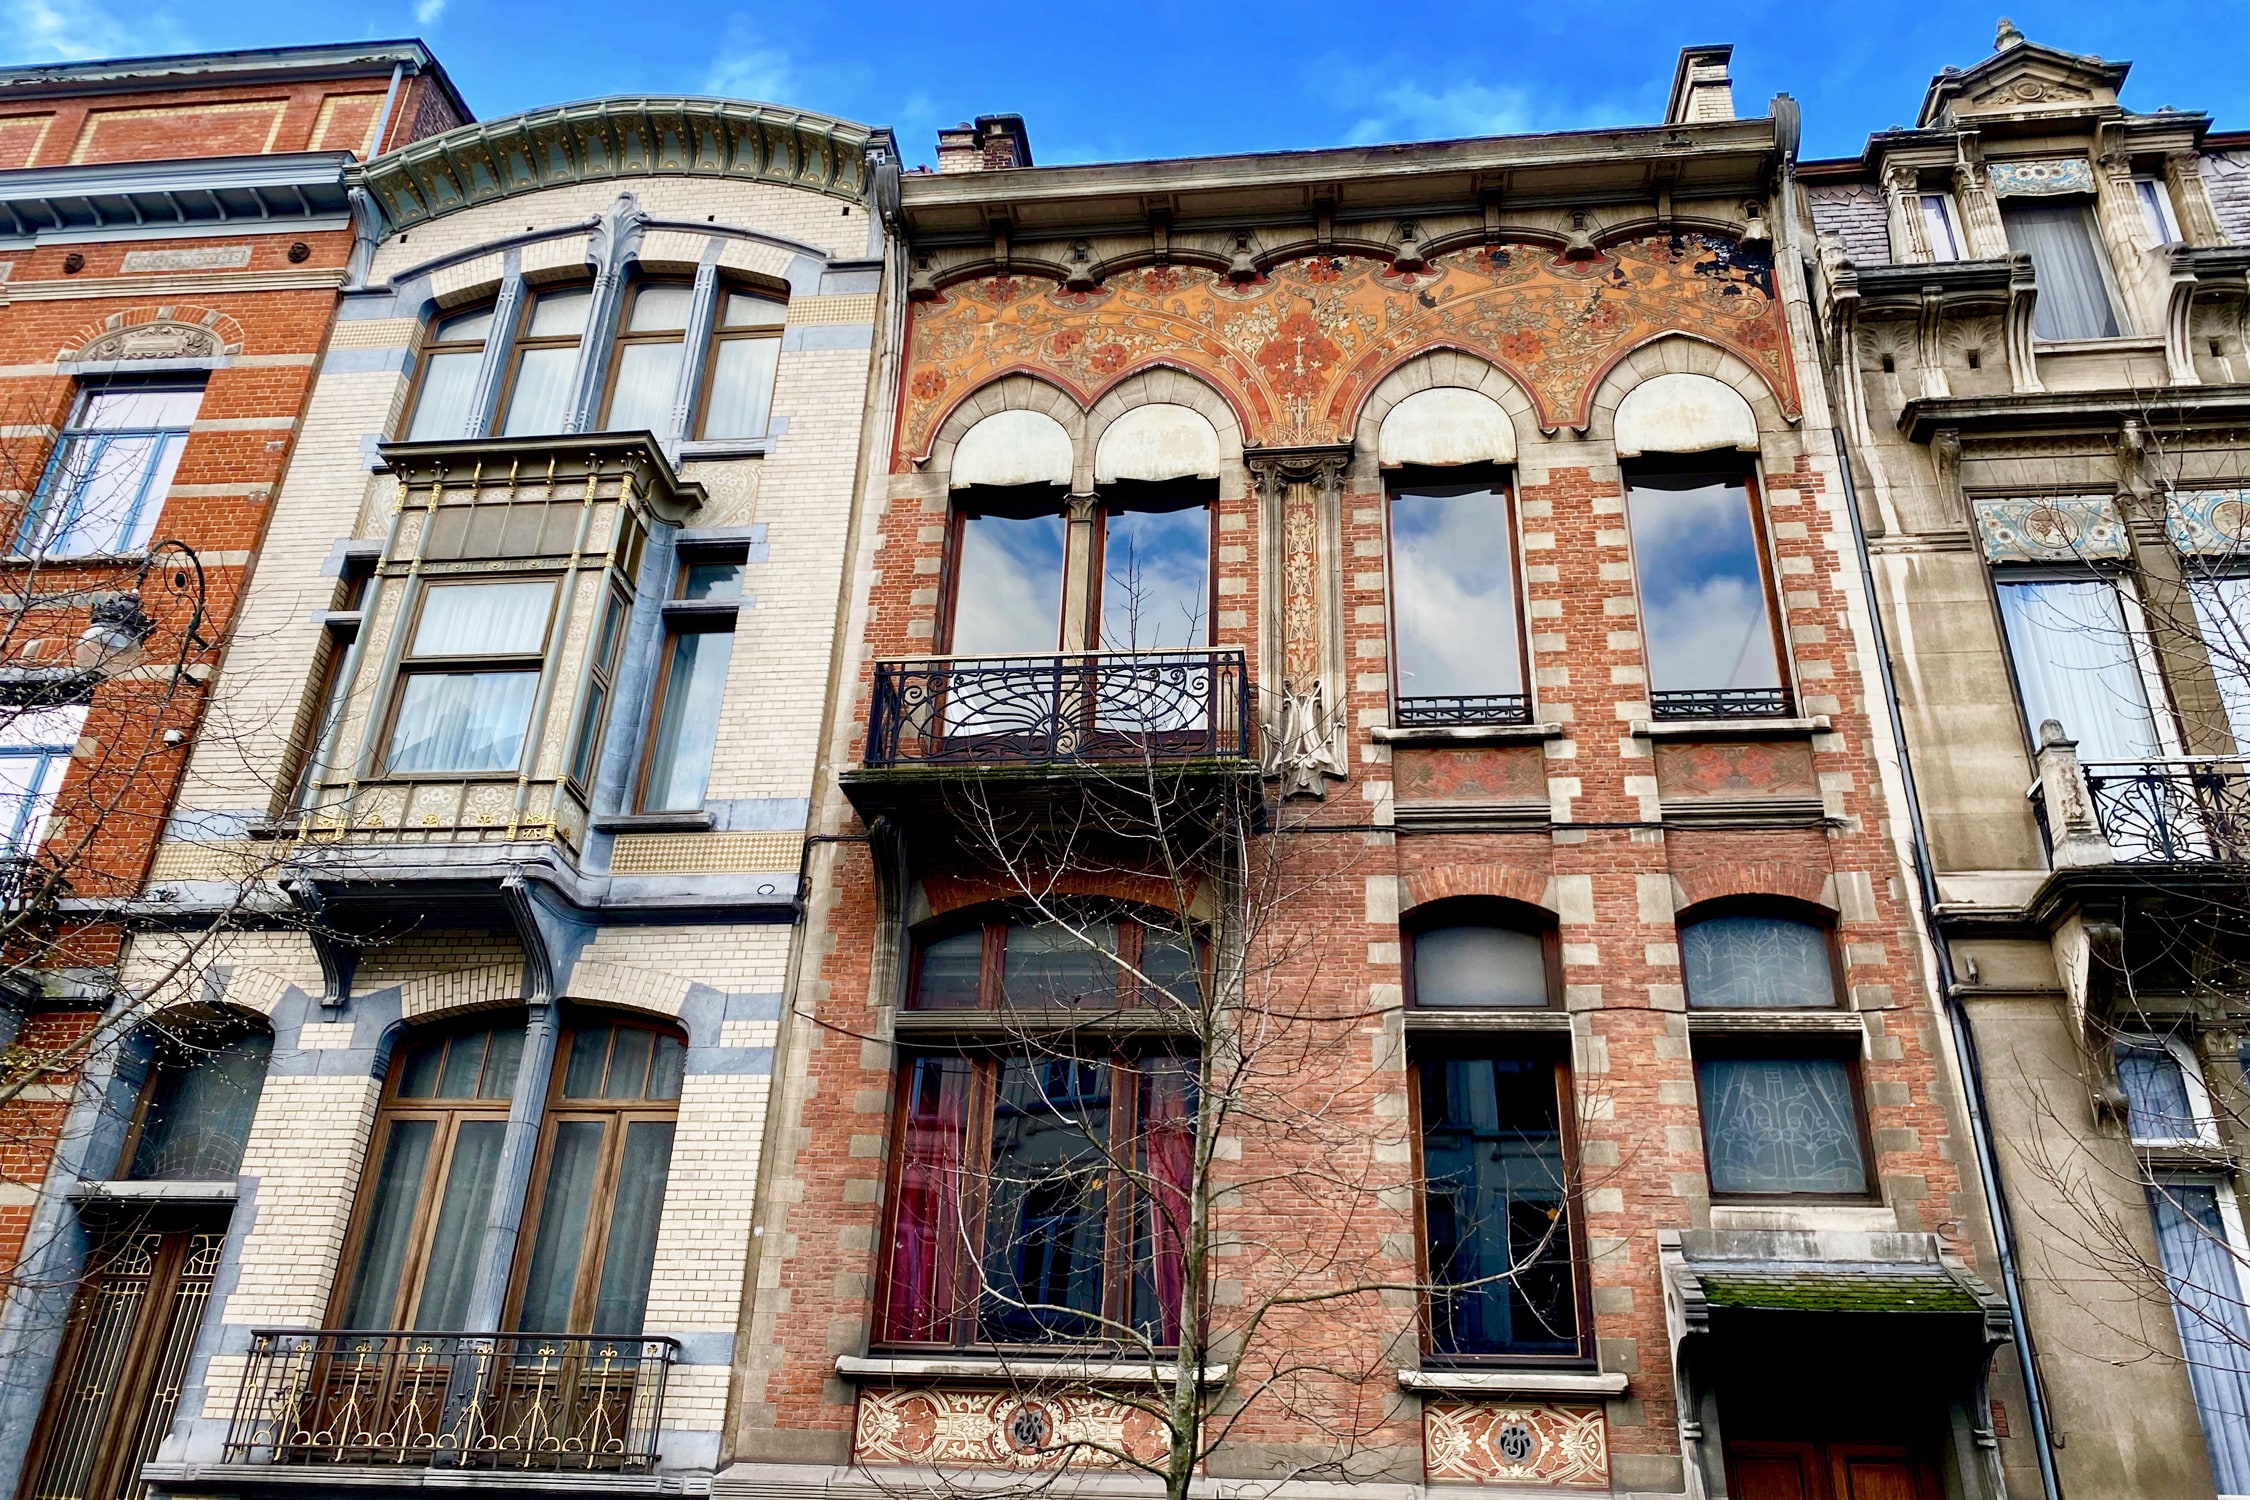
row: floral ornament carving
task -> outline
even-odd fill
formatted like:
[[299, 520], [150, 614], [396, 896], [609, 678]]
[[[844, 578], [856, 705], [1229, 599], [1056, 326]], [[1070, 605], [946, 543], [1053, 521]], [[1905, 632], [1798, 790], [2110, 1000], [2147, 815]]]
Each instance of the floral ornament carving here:
[[1523, 1484], [1559, 1488], [1608, 1489], [1609, 1477], [1605, 1421], [1599, 1407], [1505, 1404], [1431, 1400], [1424, 1408], [1426, 1473], [1430, 1482]]
[[76, 352], [75, 359], [86, 362], [199, 359], [218, 358], [224, 351], [219, 334], [207, 327], [164, 318], [114, 329], [87, 342]]
[[2235, 556], [2250, 548], [2250, 489], [2222, 489], [2171, 494], [2166, 510], [2166, 529], [2173, 546], [2185, 556]]
[[1799, 409], [1768, 252], [1713, 235], [1680, 232], [1610, 243], [1592, 259], [1562, 260], [1548, 247], [1515, 243], [1456, 250], [1430, 259], [1425, 269], [1404, 271], [1376, 258], [1322, 253], [1276, 262], [1244, 281], [1207, 267], [1155, 265], [1115, 273], [1095, 290], [1072, 290], [1053, 280], [1009, 274], [958, 283], [913, 306], [899, 466], [926, 458], [943, 418], [969, 393], [1003, 374], [1025, 370], [1058, 382], [1085, 405], [1126, 375], [1158, 365], [1184, 366], [1216, 384], [1236, 407], [1250, 446], [1310, 446], [1346, 441], [1366, 393], [1401, 361], [1435, 347], [1467, 349], [1500, 365], [1532, 396], [1542, 426], [1586, 425], [1596, 384], [1612, 364], [1639, 343], [1680, 331], [1726, 348], [1757, 370], [1792, 417]]
[[1086, 1394], [1044, 1394], [941, 1388], [870, 1390], [860, 1394], [854, 1446], [855, 1463], [1032, 1471], [1118, 1468], [1123, 1453], [1143, 1462], [1159, 1462], [1170, 1449], [1166, 1432], [1153, 1416], [1120, 1402]]

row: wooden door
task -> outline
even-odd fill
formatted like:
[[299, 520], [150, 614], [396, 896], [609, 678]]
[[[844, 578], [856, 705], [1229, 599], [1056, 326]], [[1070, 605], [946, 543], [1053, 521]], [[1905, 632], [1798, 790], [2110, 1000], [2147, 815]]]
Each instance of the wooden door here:
[[1900, 1445], [1763, 1441], [1728, 1443], [1727, 1448], [1731, 1500], [1943, 1500], [1936, 1467]]

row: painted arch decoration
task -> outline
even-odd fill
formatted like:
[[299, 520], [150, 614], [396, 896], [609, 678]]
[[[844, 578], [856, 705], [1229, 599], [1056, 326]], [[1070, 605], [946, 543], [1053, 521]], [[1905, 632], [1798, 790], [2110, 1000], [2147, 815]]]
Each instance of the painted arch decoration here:
[[1130, 373], [1162, 365], [1183, 366], [1219, 386], [1240, 413], [1247, 443], [1264, 447], [1327, 444], [1345, 441], [1368, 390], [1401, 361], [1436, 347], [1466, 349], [1503, 369], [1532, 397], [1541, 427], [1587, 426], [1596, 387], [1608, 368], [1637, 345], [1670, 332], [1702, 338], [1738, 356], [1763, 378], [1789, 418], [1800, 413], [1770, 257], [1711, 234], [1680, 232], [1618, 241], [1592, 261], [1563, 261], [1548, 248], [1520, 243], [1467, 248], [1436, 257], [1425, 271], [1403, 272], [1376, 258], [1319, 253], [1277, 263], [1256, 281], [1237, 285], [1207, 266], [1146, 266], [1115, 273], [1093, 291], [1072, 291], [1044, 277], [1001, 274], [958, 283], [914, 307], [897, 465], [924, 460], [947, 413], [972, 391], [1009, 372], [1033, 372], [1063, 386], [1085, 405]]

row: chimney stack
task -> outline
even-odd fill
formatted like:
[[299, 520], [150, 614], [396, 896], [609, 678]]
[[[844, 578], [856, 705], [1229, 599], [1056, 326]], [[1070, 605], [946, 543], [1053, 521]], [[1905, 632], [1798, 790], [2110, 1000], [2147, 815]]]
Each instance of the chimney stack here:
[[950, 174], [1033, 166], [1027, 131], [1020, 114], [978, 116], [973, 125], [966, 122], [938, 131], [937, 172]]
[[1666, 124], [1687, 124], [1735, 119], [1729, 70], [1732, 45], [1684, 47], [1681, 51], [1666, 115]]

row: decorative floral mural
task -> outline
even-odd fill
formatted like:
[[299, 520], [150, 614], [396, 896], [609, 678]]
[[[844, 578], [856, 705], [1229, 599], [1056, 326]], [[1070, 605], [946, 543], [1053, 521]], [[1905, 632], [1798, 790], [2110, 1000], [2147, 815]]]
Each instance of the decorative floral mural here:
[[1621, 356], [1654, 336], [1677, 331], [1704, 338], [1736, 354], [1764, 376], [1787, 413], [1799, 411], [1769, 256], [1715, 236], [1685, 232], [1617, 242], [1592, 261], [1563, 260], [1547, 247], [1517, 243], [1464, 249], [1436, 257], [1425, 271], [1401, 271], [1368, 256], [1312, 255], [1277, 264], [1255, 281], [1238, 284], [1206, 267], [1152, 266], [1114, 273], [1097, 289], [1073, 292], [1046, 278], [1002, 275], [957, 284], [913, 308], [899, 450], [901, 467], [927, 456], [940, 422], [965, 395], [1001, 375], [1021, 370], [1055, 380], [1085, 404], [1135, 370], [1181, 364], [1215, 382], [1233, 401], [1253, 446], [1316, 445], [1345, 441], [1367, 391], [1401, 361], [1431, 348], [1458, 347], [1493, 360], [1532, 396], [1542, 427], [1584, 426], [1599, 377]]

